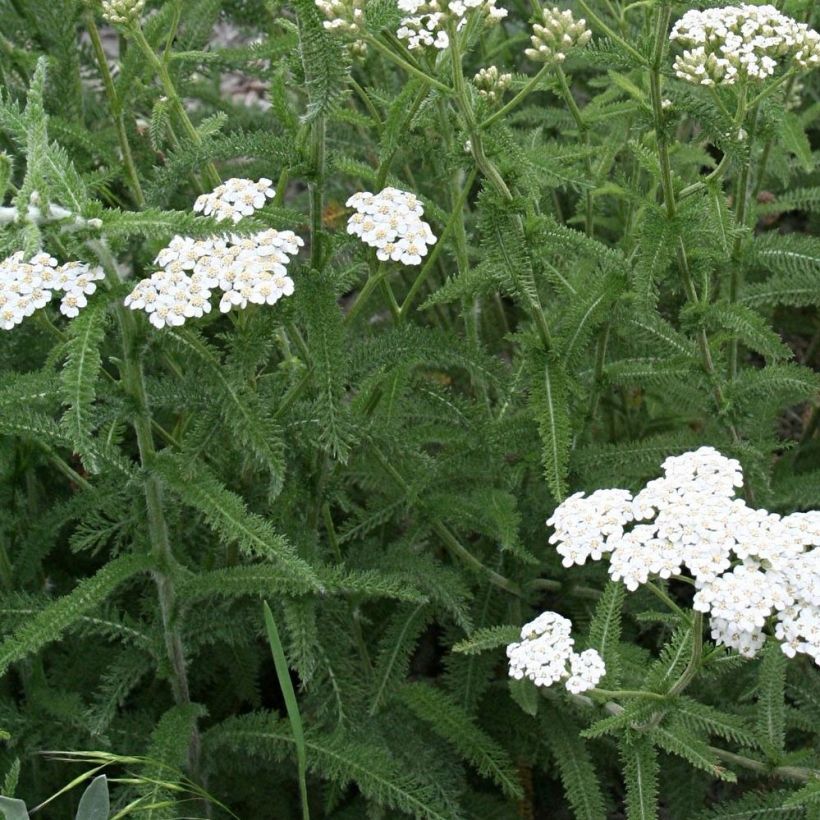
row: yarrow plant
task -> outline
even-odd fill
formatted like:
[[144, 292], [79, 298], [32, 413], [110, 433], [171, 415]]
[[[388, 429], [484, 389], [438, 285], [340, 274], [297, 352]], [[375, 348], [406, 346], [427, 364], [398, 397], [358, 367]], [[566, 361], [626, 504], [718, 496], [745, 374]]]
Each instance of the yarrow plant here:
[[820, 224], [817, 3], [795, 0], [775, 6], [656, 2], [477, 0], [9, 0], [0, 10], [0, 815], [55, 818], [417, 818], [572, 817], [581, 820], [816, 820], [820, 780]]

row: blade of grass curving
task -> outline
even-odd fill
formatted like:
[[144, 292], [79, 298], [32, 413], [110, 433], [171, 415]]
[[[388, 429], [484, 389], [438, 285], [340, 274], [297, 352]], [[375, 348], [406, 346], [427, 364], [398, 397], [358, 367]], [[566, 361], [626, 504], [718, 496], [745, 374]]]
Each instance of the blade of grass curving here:
[[306, 748], [302, 723], [294, 689], [290, 677], [288, 665], [275, 621], [268, 603], [264, 602], [263, 607], [267, 634], [276, 669], [277, 675], [284, 698], [297, 753], [298, 774], [303, 820], [309, 820], [310, 816], [307, 794], [306, 777], [307, 762], [306, 757]]

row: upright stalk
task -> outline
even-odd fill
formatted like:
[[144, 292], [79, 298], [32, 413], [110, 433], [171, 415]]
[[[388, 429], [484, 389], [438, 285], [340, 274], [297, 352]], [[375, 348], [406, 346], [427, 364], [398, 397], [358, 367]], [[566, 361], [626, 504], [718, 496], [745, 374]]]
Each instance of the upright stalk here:
[[[752, 110], [748, 135], [749, 145], [749, 162], [743, 165], [737, 183], [735, 194], [735, 219], [737, 227], [741, 229], [745, 226], [749, 201], [752, 154], [753, 144], [757, 127], [758, 108], [756, 105]], [[739, 232], [733, 244], [730, 266], [729, 301], [733, 303], [737, 301], [741, 284], [742, 274], [740, 259], [743, 243], [743, 234]], [[729, 356], [729, 378], [733, 379], [737, 376], [738, 362], [738, 340], [734, 338], [730, 341]]]
[[[577, 129], [587, 151], [585, 159], [586, 169], [591, 181], [592, 175], [592, 166], [589, 154], [589, 137], [587, 125], [573, 96], [566, 76], [560, 64], [556, 62], [555, 68], [561, 90], [562, 96], [576, 125]], [[593, 236], [593, 228], [592, 195], [591, 190], [587, 189], [585, 193], [585, 231], [588, 236]]]
[[[129, 32], [155, 71], [177, 117], [191, 142], [198, 146], [202, 146], [202, 139], [192, 122], [182, 102], [181, 98], [171, 77], [166, 63], [155, 51], [146, 38], [139, 25], [130, 28]], [[204, 175], [210, 185], [213, 189], [220, 184], [221, 180], [218, 171], [212, 162], [207, 162], [204, 166]]]
[[143, 209], [146, 203], [126, 131], [122, 104], [116, 91], [106, 57], [99, 32], [92, 13], [88, 11], [85, 15], [85, 21], [102, 79], [105, 92], [109, 102], [125, 169], [136, 205], [139, 209]]
[[[171, 687], [176, 705], [188, 705], [191, 701], [183, 646], [179, 627], [173, 622], [176, 597], [173, 573], [176, 562], [172, 552], [163, 508], [161, 487], [158, 477], [149, 470], [156, 452], [134, 317], [126, 308], [118, 306], [117, 316], [122, 336], [124, 352], [121, 375], [124, 389], [135, 403], [136, 413], [133, 421], [141, 464], [146, 473], [144, 488], [147, 513], [148, 532], [155, 568], [152, 573], [157, 588], [165, 647], [171, 670]], [[200, 736], [196, 726], [189, 741], [188, 758], [189, 770], [195, 779], [199, 780]]]
[[[671, 3], [665, 0], [659, 8], [650, 71], [650, 90], [657, 145], [661, 174], [661, 184], [667, 217], [671, 220], [677, 216], [677, 206], [673, 183], [668, 144], [663, 122], [663, 112], [661, 90], [661, 76], [660, 72], [671, 14]], [[713, 361], [705, 329], [701, 328], [696, 336], [704, 368], [712, 383], [712, 388], [718, 412], [722, 412], [725, 405], [725, 397]], [[678, 238], [676, 255], [686, 296], [689, 302], [695, 305], [699, 300], [692, 278], [687, 253], [682, 238]], [[727, 427], [734, 441], [738, 442], [740, 438], [735, 426], [729, 421]]]
[[[477, 166], [502, 198], [508, 202], [513, 201], [513, 195], [494, 163], [484, 153], [481, 131], [476, 121], [473, 109], [467, 93], [463, 73], [458, 34], [452, 21], [448, 26], [453, 77], [455, 101], [464, 121], [470, 140], [472, 153]], [[536, 294], [534, 300], [527, 300], [529, 312], [534, 322], [543, 347], [547, 351], [552, 350], [552, 339], [540, 300]], [[520, 214], [516, 213], [514, 217], [523, 236], [524, 230]]]
[[313, 181], [309, 183], [311, 232], [311, 266], [315, 271], [321, 268], [323, 255], [321, 243], [323, 232], [323, 198], [325, 163], [325, 119], [320, 116], [312, 122], [310, 132], [310, 146], [314, 177]]

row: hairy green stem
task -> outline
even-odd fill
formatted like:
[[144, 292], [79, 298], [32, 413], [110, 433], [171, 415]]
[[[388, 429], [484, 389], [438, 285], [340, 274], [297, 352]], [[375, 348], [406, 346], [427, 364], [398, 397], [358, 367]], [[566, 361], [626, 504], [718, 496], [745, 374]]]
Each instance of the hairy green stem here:
[[[563, 99], [569, 110], [572, 117], [576, 124], [577, 129], [587, 151], [585, 162], [587, 172], [592, 183], [592, 165], [589, 151], [590, 147], [588, 129], [581, 112], [574, 98], [567, 78], [560, 64], [556, 62], [555, 67]], [[585, 193], [585, 231], [588, 236], [593, 236], [593, 206], [591, 189], [587, 189]]]
[[[150, 44], [139, 26], [129, 28], [129, 33], [137, 44], [156, 73], [166, 95], [191, 142], [198, 146], [202, 146], [202, 139], [186, 111], [181, 98], [171, 77], [166, 63], [160, 58]], [[204, 166], [204, 174], [210, 186], [214, 188], [220, 184], [221, 179], [217, 170], [213, 163], [209, 161]]]
[[423, 284], [431, 272], [445, 241], [455, 229], [460, 219], [463, 208], [477, 175], [477, 169], [473, 167], [464, 183], [460, 193], [453, 207], [444, 229], [412, 284], [402, 303], [401, 310], [402, 315], [406, 315], [412, 306]]
[[[482, 563], [465, 547], [445, 524], [436, 518], [431, 521], [432, 528], [450, 552], [466, 564], [488, 578], [491, 583], [509, 593], [519, 598], [522, 594], [519, 586], [504, 576], [487, 567]], [[414, 495], [413, 490], [401, 474], [380, 449], [375, 446], [371, 450], [380, 464], [409, 499]]]
[[499, 109], [478, 125], [479, 130], [484, 130], [505, 116], [521, 104], [536, 88], [540, 82], [552, 68], [551, 64], [545, 63], [542, 67], [522, 88], [515, 96]]
[[430, 86], [447, 95], [452, 94], [452, 89], [430, 76], [422, 70], [413, 65], [390, 49], [379, 40], [371, 35], [362, 33], [361, 38], [384, 56], [402, 68], [408, 73], [420, 79]]
[[[133, 421], [141, 464], [147, 472], [144, 482], [144, 491], [147, 513], [148, 533], [155, 565], [153, 576], [157, 588], [165, 646], [171, 670], [171, 686], [175, 701], [179, 706], [191, 703], [184, 651], [179, 628], [173, 621], [176, 597], [173, 575], [175, 560], [171, 547], [163, 506], [161, 485], [158, 477], [150, 472], [150, 466], [155, 454], [155, 447], [134, 316], [125, 308], [119, 305], [117, 313], [124, 349], [122, 372], [123, 387], [135, 403], [136, 413]], [[196, 726], [189, 741], [188, 764], [193, 776], [199, 780], [200, 735]]]
[[126, 131], [122, 106], [116, 91], [103, 47], [99, 32], [92, 13], [88, 11], [85, 15], [85, 21], [102, 79], [114, 122], [123, 162], [137, 207], [143, 209], [146, 203]]
[[[650, 69], [650, 92], [661, 172], [661, 183], [664, 201], [668, 218], [673, 220], [677, 214], [677, 207], [672, 176], [667, 137], [664, 129], [660, 71], [671, 14], [671, 3], [667, 1], [662, 4], [658, 12], [653, 53]], [[725, 405], [725, 398], [712, 357], [708, 339], [704, 328], [700, 328], [696, 337], [704, 368], [712, 383], [713, 394], [719, 413], [723, 412]], [[679, 239], [676, 250], [677, 259], [687, 299], [694, 305], [699, 301], [692, 278], [686, 250], [683, 241]], [[727, 421], [727, 427], [735, 443], [741, 439], [733, 423]]]
[[[740, 230], [734, 242], [730, 259], [729, 301], [733, 303], [737, 301], [741, 285], [742, 269], [740, 260], [744, 239], [742, 231], [746, 224], [748, 206], [753, 144], [757, 127], [758, 109], [756, 105], [752, 110], [748, 135], [749, 145], [749, 162], [744, 164], [737, 182], [735, 193], [735, 219], [736, 225]], [[731, 338], [729, 352], [729, 378], [734, 379], [737, 375], [738, 366], [739, 346], [737, 338]]]
[[[513, 201], [513, 195], [496, 166], [485, 154], [482, 139], [465, 86], [458, 35], [454, 24], [450, 21], [448, 28], [454, 87], [455, 100], [464, 121], [470, 139], [472, 153], [478, 167], [501, 197], [508, 202]], [[548, 351], [552, 349], [552, 338], [540, 300], [536, 294], [533, 300], [528, 300], [527, 308], [534, 322], [543, 347]], [[522, 235], [524, 234], [523, 220], [517, 212], [514, 216]]]

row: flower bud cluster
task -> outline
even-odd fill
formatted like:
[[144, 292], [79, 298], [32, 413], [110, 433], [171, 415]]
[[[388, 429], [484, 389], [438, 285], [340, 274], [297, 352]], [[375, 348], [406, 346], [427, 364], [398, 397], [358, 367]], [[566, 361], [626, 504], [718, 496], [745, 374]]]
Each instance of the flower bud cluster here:
[[674, 66], [677, 76], [688, 82], [705, 86], [732, 85], [742, 80], [762, 81], [773, 75], [778, 67], [792, 62], [802, 69], [809, 69], [820, 65], [820, 35], [815, 31], [783, 14], [773, 5], [744, 5], [688, 11], [674, 26], [670, 35], [670, 40], [681, 44], [686, 50], [676, 58]]
[[104, 19], [109, 23], [113, 25], [130, 25], [138, 21], [145, 5], [145, 0], [102, 0], [102, 5], [101, 12]]
[[87, 303], [86, 297], [96, 291], [96, 281], [105, 278], [102, 270], [78, 261], [58, 265], [57, 260], [46, 253], [40, 253], [25, 261], [23, 252], [18, 252], [0, 262], [0, 329], [11, 330], [36, 311], [46, 306], [57, 293], [62, 293], [60, 308], [61, 314], [73, 319]]
[[743, 482], [740, 464], [709, 447], [704, 448], [667, 459], [663, 464], [664, 476], [649, 482], [637, 495], [619, 489], [599, 490], [587, 496], [580, 492], [562, 502], [547, 523], [555, 528], [549, 542], [555, 543], [566, 567], [609, 556], [609, 575], [633, 591], [654, 577], [669, 578], [687, 571], [693, 578], [697, 590], [692, 604], [695, 610], [709, 614], [713, 640], [753, 657], [765, 640], [764, 628], [773, 619], [774, 633], [786, 654], [807, 653], [820, 665], [820, 510], [783, 516], [752, 508], [734, 495]]
[[571, 636], [572, 622], [557, 613], [548, 611], [541, 614], [534, 620], [524, 625], [520, 633], [521, 641], [508, 645], [509, 673], [511, 677], [518, 680], [528, 678], [538, 686], [548, 687], [564, 679], [565, 685], [571, 693], [580, 693], [595, 687], [605, 673], [605, 665], [599, 653], [592, 648], [579, 653], [573, 651], [574, 641]]
[[382, 261], [392, 260], [407, 265], [419, 265], [431, 246], [437, 241], [428, 223], [421, 219], [424, 213], [422, 204], [414, 194], [391, 187], [387, 187], [377, 194], [362, 191], [350, 197], [346, 204], [357, 211], [348, 220], [347, 232], [358, 237], [366, 244], [376, 249], [378, 259]]
[[526, 57], [536, 62], [563, 62], [571, 49], [586, 45], [593, 34], [588, 30], [584, 19], [575, 20], [571, 10], [561, 10], [557, 7], [542, 9], [541, 22], [533, 24], [533, 34], [531, 38], [532, 47], [525, 50]]
[[470, 12], [482, 15], [488, 24], [495, 24], [508, 15], [507, 9], [496, 8], [496, 0], [398, 0], [399, 10], [405, 14], [396, 33], [399, 38], [406, 41], [410, 50], [426, 47], [431, 47], [442, 50], [449, 46], [448, 23], [453, 21], [458, 31], [466, 24]]
[[138, 283], [125, 300], [125, 305], [133, 310], [143, 310], [156, 328], [180, 326], [189, 318], [198, 318], [211, 311], [211, 297], [214, 290], [220, 290], [222, 294], [219, 305], [220, 311], [227, 312], [233, 308], [244, 309], [250, 304], [273, 305], [281, 298], [293, 294], [295, 284], [287, 274], [287, 266], [304, 242], [292, 232], [271, 229], [249, 236], [232, 235], [197, 241], [189, 237], [175, 236], [167, 247], [160, 252], [155, 261], [161, 269]]
[[482, 68], [475, 75], [473, 80], [481, 96], [486, 99], [492, 104], [500, 100], [505, 90], [510, 86], [512, 79], [512, 74], [506, 73], [500, 74], [496, 66], [491, 66], [488, 68]]
[[361, 31], [364, 21], [364, 14], [365, 0], [315, 0], [315, 4], [322, 13], [326, 19], [323, 23], [324, 29], [355, 35]]
[[244, 216], [249, 216], [264, 207], [268, 200], [276, 195], [270, 179], [262, 178], [257, 181], [239, 178], [233, 178], [220, 185], [210, 193], [199, 196], [195, 202], [193, 210], [206, 216], [211, 216], [218, 221], [230, 220], [237, 224]]

